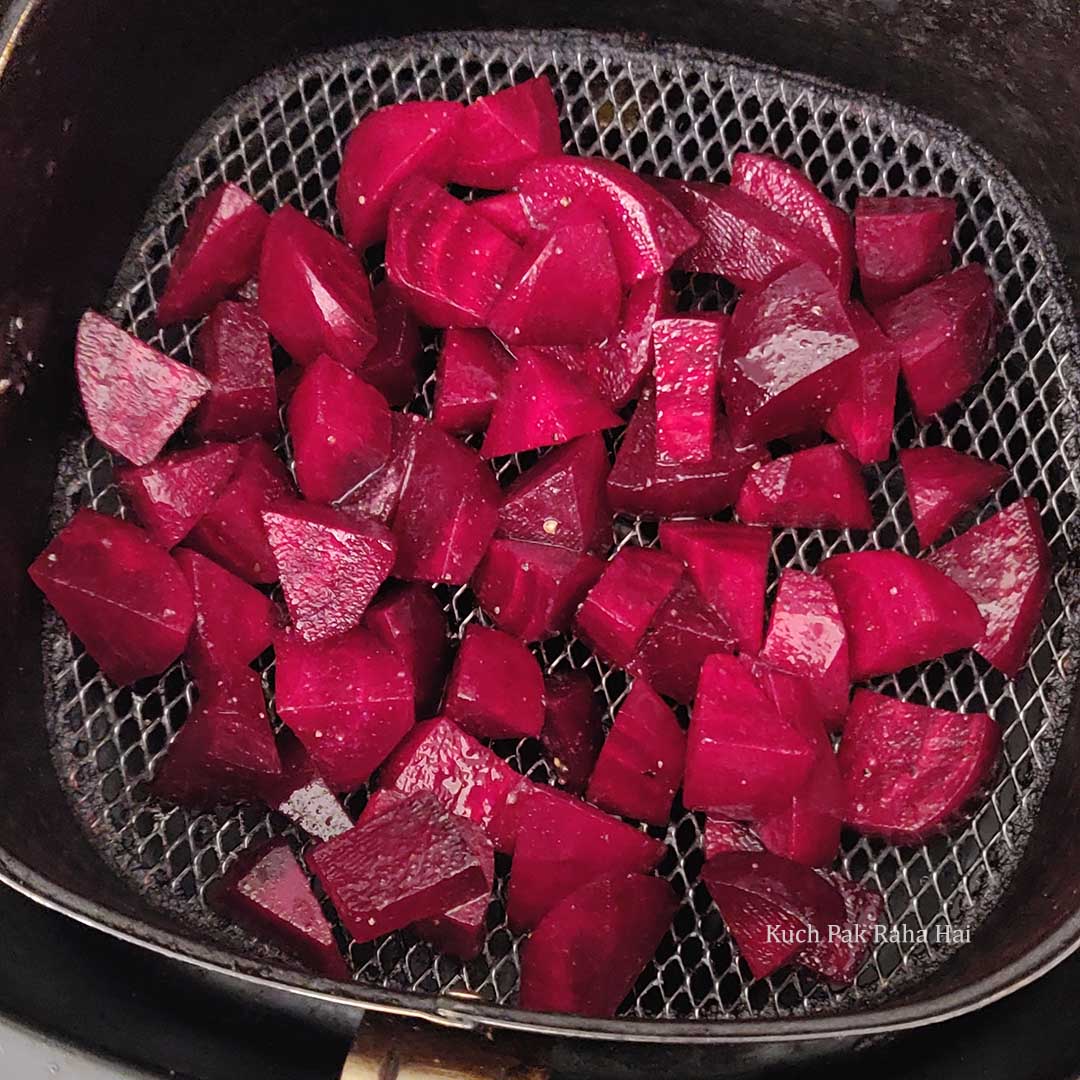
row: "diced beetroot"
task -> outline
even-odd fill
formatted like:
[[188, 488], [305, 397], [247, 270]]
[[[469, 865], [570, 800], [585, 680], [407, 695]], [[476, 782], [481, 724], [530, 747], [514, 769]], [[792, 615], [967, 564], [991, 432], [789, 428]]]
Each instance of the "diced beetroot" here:
[[335, 941], [332, 930], [318, 900], [312, 891], [308, 876], [297, 861], [285, 839], [278, 838], [263, 846], [250, 849], [237, 857], [209, 891], [208, 901], [229, 918], [295, 955], [320, 974], [332, 979], [348, 979], [348, 969]]
[[178, 451], [143, 466], [121, 466], [116, 469], [116, 479], [121, 492], [148, 534], [165, 548], [172, 548], [183, 539], [214, 501], [231, 478], [240, 458], [236, 445], [225, 444]]
[[875, 313], [877, 320], [899, 354], [900, 366], [918, 419], [923, 422], [962, 396], [982, 375], [992, 354], [1001, 317], [990, 278], [979, 264], [971, 264], [938, 278], [877, 309]]
[[443, 707], [444, 715], [459, 724], [467, 733], [486, 738], [515, 738], [540, 735], [544, 720], [543, 677], [535, 658], [520, 642], [504, 632], [471, 623], [465, 631], [447, 683]]
[[602, 748], [588, 786], [588, 799], [603, 809], [657, 826], [666, 825], [670, 819], [672, 803], [682, 780], [686, 748], [686, 736], [670, 708], [644, 681], [638, 679], [621, 705]]
[[492, 414], [482, 448], [482, 457], [489, 458], [566, 442], [581, 435], [621, 425], [622, 421], [600, 398], [588, 382], [575, 377], [555, 360], [539, 352], [533, 351], [519, 357], [516, 364], [504, 377]]
[[658, 462], [656, 451], [656, 417], [655, 392], [651, 386], [645, 386], [621, 444], [607, 484], [608, 500], [613, 509], [630, 515], [660, 518], [685, 515], [709, 516], [733, 504], [745, 476], [753, 463], [769, 459], [764, 447], [754, 446], [736, 450], [725, 417], [717, 417], [712, 456], [706, 462], [673, 464]]
[[214, 673], [213, 678], [200, 684], [200, 699], [169, 745], [164, 760], [156, 770], [150, 786], [154, 796], [191, 808], [202, 809], [224, 802], [256, 799], [268, 780], [280, 776], [282, 769], [266, 709], [260, 677], [247, 667]]
[[109, 679], [120, 686], [163, 671], [183, 652], [195, 615], [190, 588], [175, 561], [138, 526], [88, 509], [80, 509], [30, 566], [28, 574]]
[[603, 741], [600, 703], [591, 681], [583, 672], [571, 671], [550, 675], [545, 680], [545, 717], [540, 739], [561, 786], [571, 794], [581, 794], [584, 790]]
[[839, 892], [844, 905], [845, 916], [841, 925], [843, 933], [829, 935], [804, 947], [798, 955], [797, 962], [830, 981], [841, 983], [851, 983], [868, 956], [874, 940], [874, 931], [884, 909], [884, 901], [879, 893], [854, 882], [837, 872], [827, 872], [821, 875]]
[[904, 844], [920, 842], [949, 823], [986, 780], [996, 760], [1000, 744], [1000, 728], [984, 713], [962, 714], [901, 701], [860, 688], [854, 696], [839, 749], [839, 765], [846, 792], [845, 822], [867, 834]]
[[652, 959], [679, 906], [670, 885], [661, 878], [632, 874], [607, 876], [587, 884], [571, 893], [544, 916], [522, 949], [519, 1006], [524, 1009], [605, 1018], [612, 1018], [643, 969]]
[[402, 184], [393, 198], [389, 214], [386, 253], [387, 274], [423, 324], [438, 327], [483, 327], [520, 250], [518, 245], [468, 204], [454, 198], [426, 177], [414, 176]]
[[325, 840], [351, 829], [353, 822], [340, 801], [317, 771], [304, 746], [287, 728], [283, 728], [276, 739], [282, 767], [281, 775], [270, 778], [261, 785], [259, 795], [263, 802], [292, 821], [313, 838]]
[[139, 466], [152, 461], [211, 387], [201, 373], [168, 357], [124, 331], [98, 313], [88, 310], [80, 320], [76, 336], [75, 367], [82, 404], [92, 433], [103, 445]]
[[862, 294], [870, 308], [876, 308], [949, 271], [951, 267], [950, 245], [956, 220], [955, 199], [942, 197], [875, 197], [859, 195], [855, 209], [855, 248]]
[[514, 364], [513, 358], [488, 331], [477, 329], [448, 329], [444, 334], [437, 364], [433, 420], [437, 426], [454, 434], [468, 434], [482, 431], [486, 428], [504, 376]]
[[521, 196], [515, 192], [505, 192], [474, 201], [473, 205], [479, 214], [516, 242], [523, 245], [541, 231], [534, 226], [527, 214]]
[[362, 629], [326, 641], [306, 643], [293, 634], [282, 634], [276, 641], [276, 708], [283, 721], [301, 740], [321, 774], [336, 791], [350, 791], [365, 782], [414, 724], [414, 697], [411, 677], [400, 657]]
[[341, 508], [349, 512], [376, 519], [386, 524], [391, 523], [398, 509], [403, 489], [411, 473], [418, 442], [429, 426], [425, 419], [415, 414], [392, 411], [390, 453], [384, 465], [350, 491], [341, 501]]
[[416, 395], [418, 388], [418, 363], [422, 349], [419, 327], [414, 316], [403, 298], [385, 280], [373, 292], [377, 337], [376, 343], [367, 356], [360, 371], [362, 378], [377, 389], [391, 406], [398, 408], [407, 406]]
[[986, 622], [971, 597], [932, 564], [895, 551], [868, 551], [834, 555], [821, 564], [820, 571], [834, 588], [847, 633], [851, 678], [854, 683], [873, 676], [893, 673], [920, 662], [975, 645], [983, 637]]
[[412, 673], [418, 713], [428, 715], [437, 710], [450, 660], [450, 648], [446, 615], [434, 592], [429, 586], [419, 583], [400, 583], [393, 586], [369, 605], [363, 619], [363, 625], [377, 636], [383, 644], [397, 652]]
[[700, 595], [720, 615], [730, 628], [740, 651], [755, 653], [761, 648], [764, 622], [766, 581], [772, 538], [768, 529], [738, 524], [694, 521], [662, 522], [659, 532], [662, 547], [684, 562]]
[[1051, 555], [1044, 536], [1037, 503], [1030, 497], [1020, 500], [984, 522], [968, 530], [929, 556], [929, 562], [943, 572], [975, 601], [987, 627], [974, 646], [975, 650], [989, 662], [1010, 677], [1017, 675], [1024, 663], [1032, 640], [1039, 624], [1051, 581]]
[[873, 515], [859, 464], [836, 444], [824, 444], [781, 457], [767, 464], [753, 467], [748, 473], [736, 503], [736, 512], [743, 521], [754, 524], [795, 527], [839, 529], [848, 528], [867, 530], [873, 528]]
[[261, 516], [263, 510], [271, 504], [292, 494], [292, 486], [286, 467], [265, 442], [253, 438], [241, 444], [239, 450], [240, 459], [232, 479], [188, 535], [187, 544], [249, 582], [267, 584], [278, 580], [277, 568]]
[[376, 389], [324, 354], [308, 367], [296, 388], [288, 407], [287, 420], [293, 448], [297, 483], [305, 498], [316, 502], [329, 503], [343, 496], [365, 480], [386, 462], [391, 450], [391, 416], [386, 401]]
[[518, 476], [505, 491], [500, 509], [497, 535], [511, 539], [555, 545], [577, 551], [605, 552], [612, 544], [611, 520], [606, 497], [606, 481], [611, 467], [602, 435], [592, 432], [550, 450], [541, 460]]
[[763, 851], [764, 847], [752, 827], [744, 823], [711, 816], [707, 818], [704, 835], [704, 853], [707, 861], [716, 855], [743, 852]]
[[807, 867], [765, 852], [744, 852], [718, 855], [708, 861], [702, 871], [702, 877], [739, 951], [755, 978], [764, 978], [793, 959], [813, 935], [827, 940], [830, 926], [843, 925], [845, 909], [840, 893], [831, 883]]
[[602, 658], [620, 667], [629, 663], [654, 618], [683, 577], [683, 568], [679, 560], [662, 552], [628, 545], [619, 551], [609, 562], [597, 583], [589, 592], [575, 616], [574, 629], [577, 635]]
[[945, 446], [900, 450], [899, 456], [910, 506], [920, 546], [929, 547], [955, 522], [1005, 482], [1009, 474], [1004, 466], [952, 450]]
[[433, 101], [398, 103], [380, 108], [364, 116], [347, 141], [337, 186], [336, 203], [346, 237], [351, 245], [360, 251], [382, 240], [386, 233], [388, 212], [394, 194], [406, 178], [420, 173], [441, 184], [449, 179], [456, 151], [456, 143], [465, 111], [458, 102]]
[[586, 205], [600, 214], [609, 232], [622, 280], [627, 285], [665, 273], [680, 255], [698, 241], [699, 233], [659, 191], [618, 163], [597, 158], [560, 156], [545, 159], [525, 167], [516, 178], [514, 188], [522, 196], [528, 216], [537, 225], [547, 227], [570, 206]]
[[288, 204], [274, 212], [264, 238], [259, 271], [259, 310], [272, 334], [295, 362], [306, 365], [324, 353], [350, 370], [359, 370], [375, 344], [377, 331], [370, 286], [362, 265], [346, 245]]
[[157, 307], [157, 318], [159, 325], [200, 317], [254, 275], [268, 215], [243, 189], [232, 183], [225, 183], [204, 196], [194, 210], [183, 238], [173, 258], [166, 287]]

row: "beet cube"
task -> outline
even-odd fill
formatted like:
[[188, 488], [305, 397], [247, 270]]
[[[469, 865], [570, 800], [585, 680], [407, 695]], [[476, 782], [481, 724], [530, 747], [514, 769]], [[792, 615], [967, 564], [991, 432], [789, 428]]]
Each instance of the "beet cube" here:
[[384, 465], [355, 487], [341, 500], [341, 508], [347, 512], [373, 518], [387, 524], [391, 523], [398, 509], [403, 489], [412, 469], [418, 441], [429, 425], [425, 419], [415, 414], [392, 411], [390, 452]]
[[867, 958], [874, 940], [874, 933], [884, 908], [884, 901], [880, 894], [850, 880], [835, 871], [821, 874], [839, 893], [844, 905], [844, 917], [839, 934], [831, 934], [820, 941], [806, 945], [796, 958], [798, 963], [832, 982], [849, 983], [853, 981]]
[[373, 292], [377, 337], [376, 343], [365, 359], [360, 373], [364, 380], [377, 389], [391, 406], [398, 408], [407, 406], [417, 394], [419, 377], [418, 364], [422, 349], [419, 327], [414, 316], [403, 298], [385, 280]]
[[318, 772], [303, 745], [287, 728], [283, 728], [276, 739], [282, 767], [281, 775], [269, 778], [260, 786], [259, 797], [268, 806], [288, 818], [313, 838], [325, 840], [351, 829], [353, 822], [340, 801]]
[[706, 822], [703, 845], [706, 861], [716, 855], [743, 852], [764, 851], [764, 846], [752, 827], [744, 823], [710, 816]]
[[473, 201], [473, 205], [479, 214], [520, 245], [524, 244], [542, 230], [538, 229], [528, 217], [522, 198], [515, 192], [506, 192]]
[[513, 365], [513, 358], [488, 331], [475, 329], [450, 329], [445, 332], [437, 364], [433, 420], [437, 426], [454, 434], [468, 434], [482, 431], [486, 428], [504, 376]]
[[545, 680], [545, 717], [540, 739], [562, 788], [573, 794], [582, 794], [603, 742], [603, 733], [600, 702], [589, 677], [579, 670], [550, 675]]

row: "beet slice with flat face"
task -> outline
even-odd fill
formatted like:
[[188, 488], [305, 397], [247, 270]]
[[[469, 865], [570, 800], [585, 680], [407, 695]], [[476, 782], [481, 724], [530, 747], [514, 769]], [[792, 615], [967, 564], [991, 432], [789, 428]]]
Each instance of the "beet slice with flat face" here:
[[400, 408], [407, 406], [417, 394], [419, 379], [419, 361], [422, 349], [419, 325], [405, 301], [385, 280], [373, 292], [377, 337], [376, 343], [368, 354], [360, 371], [362, 378], [380, 392], [391, 407]]
[[429, 427], [428, 421], [416, 414], [392, 411], [390, 452], [384, 465], [369, 476], [339, 500], [340, 507], [345, 511], [376, 519], [385, 524], [391, 523], [397, 511], [403, 490], [412, 470], [417, 445], [422, 435]]
[[928, 561], [944, 573], [974, 600], [987, 627], [974, 645], [975, 650], [995, 667], [1010, 677], [1016, 676], [1023, 666], [1040, 620], [1051, 582], [1051, 555], [1046, 542], [1036, 501], [1029, 497], [1018, 501], [987, 520], [963, 533], [930, 555]]
[[743, 852], [763, 851], [764, 847], [760, 839], [750, 825], [738, 821], [710, 816], [706, 820], [703, 845], [706, 861], [716, 855]]
[[834, 555], [821, 564], [820, 570], [835, 591], [847, 633], [851, 678], [854, 683], [873, 676], [893, 673], [917, 663], [975, 645], [985, 634], [985, 619], [969, 595], [932, 564], [895, 551], [868, 551]]
[[952, 525], [1005, 482], [1010, 472], [1004, 466], [944, 447], [902, 449], [898, 454], [920, 547], [929, 547]]
[[314, 502], [330, 503], [349, 493], [385, 463], [391, 452], [391, 413], [383, 396], [360, 377], [351, 373], [328, 356], [322, 355], [309, 366], [301, 378], [289, 403], [287, 421], [292, 443], [297, 484], [305, 498]]
[[105, 674], [117, 686], [163, 672], [183, 652], [194, 618], [194, 605], [187, 581], [172, 557], [134, 524], [87, 509], [80, 509], [28, 568], [30, 577]]
[[561, 787], [569, 793], [579, 795], [584, 791], [603, 741], [602, 709], [600, 700], [589, 677], [580, 671], [556, 672], [545, 679], [545, 716], [540, 740]]
[[986, 781], [996, 761], [1000, 745], [1000, 728], [984, 713], [961, 714], [902, 701], [865, 690], [858, 690], [854, 696], [839, 749], [839, 766], [846, 793], [845, 821], [865, 834], [904, 844], [918, 843], [947, 826]]
[[875, 928], [879, 922], [884, 909], [884, 900], [879, 893], [852, 881], [837, 872], [824, 872], [822, 876], [839, 892], [844, 905], [845, 916], [840, 926], [842, 931], [805, 946], [797, 956], [797, 963], [833, 982], [847, 984], [854, 980], [866, 959], [874, 942]]
[[767, 464], [755, 465], [748, 473], [736, 503], [736, 512], [743, 521], [752, 524], [793, 527], [837, 529], [849, 528], [867, 530], [873, 527], [873, 515], [859, 464], [836, 444], [824, 444], [783, 456]]
[[670, 707], [642, 680], [636, 680], [630, 692], [621, 705], [602, 748], [588, 785], [588, 799], [603, 809], [653, 825], [664, 826], [670, 820], [672, 803], [682, 780], [686, 748], [686, 736]]
[[956, 220], [956, 202], [953, 198], [927, 196], [919, 197], [898, 196], [878, 197], [859, 195], [854, 212], [855, 248], [861, 291], [869, 307], [876, 308], [949, 271], [952, 264], [950, 247]]
[[93, 435], [106, 447], [136, 465], [145, 465], [152, 461], [211, 387], [207, 379], [199, 372], [164, 355], [123, 330], [98, 313], [88, 310], [79, 321], [75, 349], [75, 369], [83, 408]]
[[267, 806], [283, 815], [315, 839], [325, 840], [347, 831], [353, 827], [353, 822], [341, 802], [318, 772], [302, 743], [286, 727], [277, 735], [277, 745], [282, 767], [280, 776], [269, 777], [260, 787], [259, 797]]
[[165, 290], [157, 306], [156, 314], [159, 325], [165, 326], [178, 321], [197, 318], [208, 313], [213, 307], [254, 275], [268, 216], [255, 200], [236, 184], [226, 182], [203, 197], [193, 212], [186, 231], [173, 258]]
[[319, 772], [336, 791], [351, 791], [366, 781], [412, 727], [415, 713], [412, 680], [402, 659], [362, 628], [326, 641], [306, 643], [294, 633], [285, 633], [276, 638], [276, 708], [283, 721], [303, 743]]
[[519, 1004], [523, 1009], [602, 1018], [614, 1017], [619, 1006], [657, 950], [679, 906], [671, 886], [661, 878], [632, 874], [607, 876], [576, 889], [546, 914], [522, 948]]
[[377, 331], [369, 280], [356, 255], [342, 242], [288, 204], [274, 212], [264, 238], [259, 269], [259, 310], [271, 333], [295, 362], [307, 365], [324, 353], [350, 370], [359, 370], [375, 344]]
[[542, 230], [537, 228], [528, 217], [522, 198], [518, 193], [510, 191], [475, 200], [472, 204], [479, 214], [520, 245], [524, 244]]
[[445, 332], [437, 363], [433, 419], [435, 424], [448, 432], [461, 435], [481, 432], [486, 428], [503, 379], [514, 363], [513, 358], [489, 331], [477, 329], [449, 329]]

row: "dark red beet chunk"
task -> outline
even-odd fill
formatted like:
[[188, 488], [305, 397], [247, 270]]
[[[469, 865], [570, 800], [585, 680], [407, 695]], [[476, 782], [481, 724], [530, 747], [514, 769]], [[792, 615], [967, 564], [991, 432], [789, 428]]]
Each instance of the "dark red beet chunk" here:
[[474, 201], [473, 205], [479, 214], [520, 245], [524, 244], [535, 236], [541, 230], [534, 226], [526, 213], [522, 197], [515, 192], [505, 192]]
[[846, 792], [845, 822], [867, 834], [903, 844], [918, 843], [949, 824], [987, 778], [997, 758], [1000, 742], [1000, 729], [985, 713], [961, 714], [897, 700], [865, 690], [858, 690], [854, 696], [839, 749], [839, 765]]
[[166, 287], [157, 307], [157, 321], [162, 326], [182, 320], [197, 318], [208, 313], [213, 306], [254, 275], [268, 215], [243, 189], [232, 183], [225, 183], [202, 198], [193, 213], [184, 236], [173, 258]]
[[142, 530], [133, 524], [82, 508], [29, 566], [29, 575], [109, 679], [120, 686], [164, 671], [183, 651], [195, 616], [191, 592], [176, 562]]
[[920, 662], [976, 645], [985, 632], [985, 621], [975, 603], [964, 590], [933, 565], [895, 551], [867, 551], [833, 556], [821, 564], [820, 571], [834, 588], [847, 632], [852, 682], [879, 675], [893, 673]]
[[360, 372], [365, 381], [375, 387], [392, 407], [399, 408], [407, 406], [416, 395], [418, 388], [418, 364], [422, 348], [419, 327], [406, 301], [385, 281], [372, 292], [376, 321], [377, 341], [365, 360]]
[[571, 793], [580, 795], [584, 790], [603, 741], [603, 732], [600, 702], [589, 677], [579, 670], [553, 674], [545, 679], [545, 717], [540, 739], [562, 788]]
[[565, 898], [543, 918], [522, 949], [519, 1005], [525, 1009], [603, 1018], [612, 1018], [643, 969], [651, 961], [679, 905], [669, 883], [655, 877], [633, 874], [610, 876], [588, 883]]
[[391, 444], [390, 453], [384, 465], [352, 490], [341, 501], [341, 508], [348, 512], [374, 518], [386, 524], [391, 524], [400, 502], [402, 491], [411, 472], [418, 442], [430, 425], [425, 419], [415, 414], [391, 411]]
[[1015, 503], [986, 521], [965, 532], [929, 556], [930, 563], [946, 574], [974, 600], [986, 622], [986, 629], [974, 646], [975, 650], [998, 669], [1013, 678], [1023, 667], [1030, 645], [1040, 621], [1051, 581], [1051, 556], [1043, 532], [1037, 503], [1030, 496]]
[[874, 942], [874, 933], [884, 908], [884, 901], [880, 894], [848, 879], [836, 871], [821, 874], [839, 893], [843, 902], [845, 914], [840, 933], [831, 934], [820, 941], [806, 945], [798, 955], [797, 962], [825, 978], [836, 983], [851, 983], [863, 965]]
[[88, 310], [78, 325], [75, 352], [75, 370], [84, 411], [93, 435], [108, 448], [139, 466], [152, 461], [211, 387], [202, 374], [170, 358], [117, 327], [103, 316]]
[[260, 786], [259, 796], [263, 802], [292, 821], [313, 838], [325, 840], [351, 829], [354, 824], [340, 801], [317, 771], [302, 743], [287, 729], [283, 728], [276, 739], [282, 766], [282, 775], [270, 778]]
[[704, 837], [704, 852], [706, 861], [716, 855], [743, 852], [764, 851], [763, 844], [750, 825], [723, 818], [709, 817], [706, 822]]
[[445, 332], [437, 364], [433, 420], [437, 426], [454, 434], [469, 434], [483, 431], [487, 425], [504, 376], [513, 365], [513, 358], [488, 331], [476, 329], [450, 329]]

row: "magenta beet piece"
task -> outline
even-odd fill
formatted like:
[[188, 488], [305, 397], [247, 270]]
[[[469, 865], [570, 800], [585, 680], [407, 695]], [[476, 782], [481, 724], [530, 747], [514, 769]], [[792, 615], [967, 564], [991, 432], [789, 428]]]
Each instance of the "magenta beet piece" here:
[[866, 834], [903, 844], [918, 843], [947, 825], [984, 783], [996, 760], [1000, 744], [1000, 728], [984, 713], [962, 714], [901, 701], [860, 688], [854, 696], [839, 749], [839, 765], [846, 793], [845, 821]]
[[839, 529], [849, 528], [867, 530], [873, 527], [873, 515], [859, 464], [836, 444], [824, 444], [781, 457], [767, 464], [753, 467], [748, 473], [736, 503], [736, 513], [747, 523], [772, 526]]
[[607, 876], [586, 884], [563, 899], [546, 914], [522, 948], [519, 1005], [524, 1009], [602, 1018], [614, 1017], [617, 1009], [655, 953], [679, 906], [671, 886], [663, 879], [637, 874]]
[[29, 567], [30, 577], [109, 679], [120, 686], [163, 671], [182, 653], [195, 617], [190, 587], [172, 557], [134, 524], [81, 508]]
[[869, 307], [876, 308], [951, 270], [950, 246], [956, 219], [956, 202], [950, 197], [875, 197], [859, 195], [855, 209], [855, 248], [861, 291]]
[[545, 680], [545, 717], [540, 739], [562, 788], [571, 793], [580, 795], [584, 790], [603, 741], [603, 732], [600, 702], [589, 677], [579, 670], [550, 675]]
[[303, 745], [287, 728], [283, 728], [276, 739], [282, 767], [281, 775], [267, 779], [260, 788], [259, 797], [268, 806], [288, 818], [313, 838], [325, 840], [351, 829], [353, 822], [340, 801], [318, 772]]
[[401, 408], [409, 404], [418, 392], [418, 363], [422, 349], [419, 327], [406, 302], [385, 280], [373, 292], [377, 337], [376, 343], [365, 359], [360, 373], [364, 381], [375, 387], [392, 407]]
[[982, 375], [992, 354], [1001, 317], [990, 278], [979, 264], [971, 264], [938, 278], [877, 309], [875, 313], [877, 320], [899, 354], [899, 362], [918, 419], [923, 422], [962, 396]]
[[920, 546], [929, 547], [953, 524], [1005, 482], [1009, 474], [1004, 466], [939, 446], [900, 450], [899, 456], [910, 506]]
[[79, 321], [75, 350], [75, 367], [82, 404], [92, 433], [102, 444], [134, 464], [143, 466], [153, 460], [211, 386], [201, 373], [170, 358], [117, 327], [103, 316], [88, 310]]
[[670, 819], [672, 802], [681, 783], [686, 749], [686, 736], [670, 708], [643, 680], [636, 680], [630, 692], [621, 705], [602, 748], [588, 785], [588, 799], [603, 809], [657, 826], [666, 825]]
[[481, 432], [486, 428], [504, 376], [514, 364], [513, 358], [488, 331], [477, 329], [448, 329], [444, 335], [437, 365], [433, 419], [437, 426], [454, 434], [467, 434]]
[[254, 275], [268, 216], [255, 200], [234, 183], [225, 183], [203, 197], [193, 212], [185, 234], [173, 258], [165, 290], [157, 305], [157, 321], [161, 326], [206, 315], [216, 303], [223, 299]]
[[392, 522], [399, 505], [403, 489], [411, 473], [418, 443], [429, 425], [425, 419], [415, 414], [392, 411], [390, 415], [391, 427], [390, 453], [384, 465], [355, 487], [341, 500], [341, 508], [347, 512], [377, 519], [385, 524]]
[[337, 186], [336, 203], [347, 241], [359, 252], [384, 238], [391, 201], [398, 188], [409, 176], [424, 175], [441, 184], [449, 179], [456, 150], [456, 141], [465, 111], [458, 102], [433, 101], [399, 103], [379, 108], [365, 116], [357, 125], [347, 142]]
[[1051, 556], [1043, 532], [1037, 503], [1031, 497], [1022, 499], [980, 524], [968, 530], [930, 555], [928, 561], [964, 589], [977, 605], [986, 623], [985, 631], [974, 645], [975, 651], [1011, 678], [1021, 670], [1041, 617], [1044, 604], [1050, 588]]
[[608, 563], [596, 585], [588, 593], [575, 617], [574, 628], [577, 635], [604, 660], [621, 667], [629, 663], [654, 618], [681, 580], [684, 570], [679, 560], [662, 552], [635, 546], [627, 546], [618, 551]]
[[414, 696], [411, 678], [401, 658], [366, 630], [357, 630], [327, 641], [306, 643], [293, 634], [281, 634], [276, 641], [276, 708], [283, 721], [301, 740], [321, 775], [337, 791], [350, 791], [365, 781], [414, 724]]
[[505, 192], [474, 201], [473, 205], [479, 214], [516, 242], [523, 245], [539, 232], [543, 231], [534, 226], [527, 214], [521, 196], [515, 192]]
[[121, 466], [116, 469], [116, 480], [122, 494], [149, 535], [165, 548], [172, 548], [183, 539], [214, 501], [233, 475], [239, 460], [238, 447], [226, 444], [179, 451], [142, 466]]
[[537, 225], [548, 228], [568, 207], [584, 205], [599, 213], [610, 235], [621, 278], [626, 286], [665, 273], [680, 255], [698, 241], [699, 233], [659, 191], [618, 163], [597, 158], [560, 156], [545, 159], [525, 167], [516, 178], [514, 188], [522, 197], [529, 218]]
[[796, 962], [830, 981], [844, 984], [852, 982], [868, 956], [873, 943], [875, 930], [884, 909], [884, 901], [879, 893], [852, 881], [837, 872], [826, 872], [821, 875], [839, 892], [844, 905], [843, 933], [806, 945], [797, 956]]
[[971, 597], [931, 563], [894, 551], [868, 551], [831, 556], [821, 564], [820, 571], [834, 588], [847, 632], [852, 682], [879, 675], [893, 673], [920, 662], [973, 646], [985, 635], [985, 620]]
[[376, 389], [323, 354], [307, 368], [289, 403], [287, 417], [294, 455], [296, 480], [305, 498], [315, 502], [329, 503], [345, 495], [370, 476], [386, 462], [391, 450], [391, 416], [386, 401]]
[[842, 925], [845, 917], [844, 903], [838, 890], [828, 881], [810, 868], [765, 852], [743, 852], [717, 855], [704, 865], [702, 877], [739, 951], [755, 978], [764, 978], [793, 959], [813, 935], [828, 940], [830, 925]]
[[764, 851], [764, 846], [752, 827], [744, 823], [710, 816], [706, 822], [703, 845], [706, 861], [716, 855], [741, 852]]

